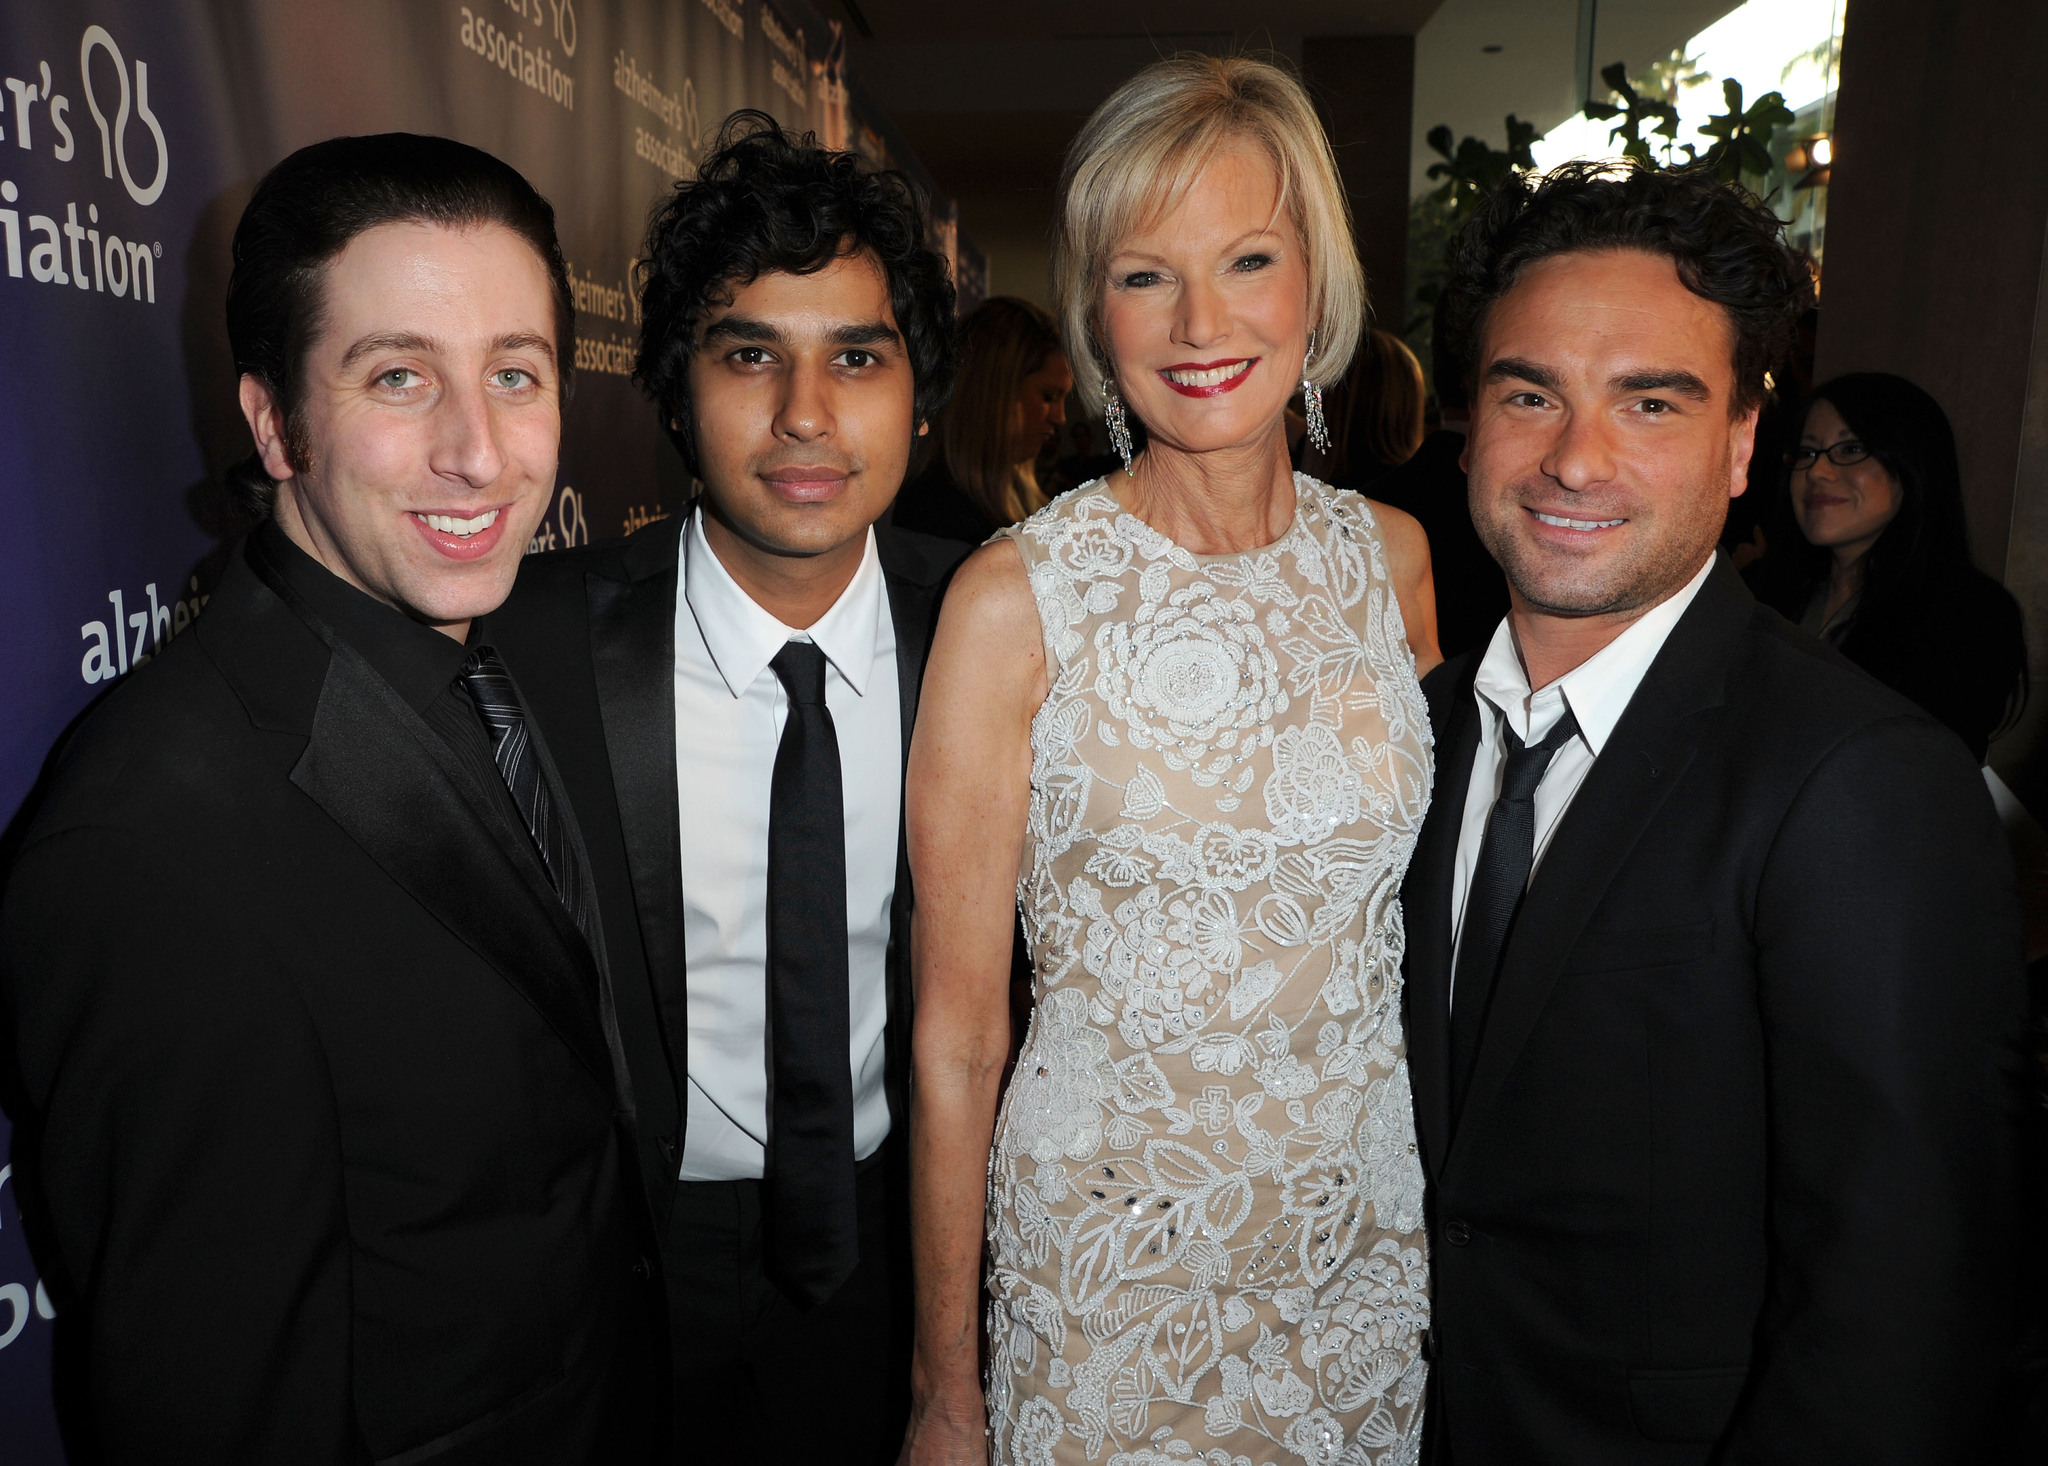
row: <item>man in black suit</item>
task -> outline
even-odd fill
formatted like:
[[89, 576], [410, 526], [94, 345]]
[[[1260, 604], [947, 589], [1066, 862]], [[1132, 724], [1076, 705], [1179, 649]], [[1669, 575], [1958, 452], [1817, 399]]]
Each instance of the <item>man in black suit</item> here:
[[94, 713], [65, 752], [0, 910], [0, 972], [30, 1106], [31, 1180], [55, 1246], [41, 1261], [85, 1375], [87, 1456], [108, 1462], [558, 1463], [631, 1460], [649, 1392], [630, 1378], [646, 1354], [642, 1207], [623, 1135], [630, 1099], [604, 992], [605, 954], [577, 833], [501, 663], [469, 631], [504, 595], [552, 492], [574, 312], [549, 206], [515, 171], [485, 153], [443, 139], [398, 134], [326, 141], [291, 155], [259, 185], [237, 229], [227, 319], [257, 454], [241, 471], [265, 518], [238, 547], [202, 618]]
[[1407, 1032], [1433, 1239], [1431, 1459], [1454, 1464], [1975, 1461], [2013, 1316], [2011, 1042], [2023, 1009], [2021, 933], [2012, 866], [1974, 763], [1946, 729], [1753, 601], [1714, 550], [1729, 499], [1743, 489], [1765, 378], [1811, 291], [1766, 207], [1704, 175], [1583, 166], [1504, 186], [1462, 238], [1446, 300], [1472, 365], [1474, 415], [1467, 459], [1475, 523], [1511, 585], [1512, 608], [1485, 652], [1448, 662], [1426, 680], [1439, 762], [1434, 797], [1405, 885]]
[[914, 439], [943, 400], [953, 367], [952, 291], [909, 187], [745, 112], [730, 120], [717, 148], [656, 215], [649, 237], [638, 375], [703, 493], [690, 507], [614, 546], [536, 558], [488, 626], [548, 730], [587, 836], [618, 982], [620, 1025], [639, 1104], [640, 1157], [654, 1205], [668, 1295], [677, 1456], [688, 1461], [893, 1462], [908, 1410], [909, 1297], [904, 1139], [910, 889], [902, 827], [902, 777], [941, 584], [967, 547], [874, 525], [899, 489]]

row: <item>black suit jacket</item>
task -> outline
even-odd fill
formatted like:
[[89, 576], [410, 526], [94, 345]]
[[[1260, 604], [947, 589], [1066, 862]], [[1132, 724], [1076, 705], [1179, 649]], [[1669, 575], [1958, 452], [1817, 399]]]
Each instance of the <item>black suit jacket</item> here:
[[95, 1456], [112, 1462], [557, 1463], [620, 1459], [632, 1409], [615, 1371], [638, 1360], [635, 1214], [592, 953], [558, 902], [502, 791], [481, 790], [443, 740], [344, 642], [331, 646], [253, 570], [239, 547], [204, 616], [90, 717], [66, 753], [9, 883], [0, 922], [0, 971], [28, 1098], [33, 1190], [51, 1220], [61, 1348], [84, 1360]]
[[2012, 1322], [2013, 1048], [2024, 1004], [2021, 929], [2012, 864], [1976, 768], [1949, 731], [1753, 601], [1724, 560], [1677, 624], [1556, 830], [1513, 928], [1459, 1128], [1450, 1130], [1447, 1015], [1452, 867], [1478, 733], [1474, 656], [1445, 664], [1426, 681], [1438, 755], [1436, 793], [1404, 886], [1408, 1030], [1419, 1137], [1431, 1189], [1434, 1447], [1457, 1466], [1802, 1461], [1927, 1463], [1971, 1460]]
[[[657, 1225], [665, 1227], [682, 1153], [688, 1053], [674, 690], [674, 627], [681, 534], [687, 513], [650, 524], [624, 541], [530, 558], [505, 606], [488, 618], [483, 632], [509, 665], [548, 737], [586, 839], [603, 914], [624, 1045], [638, 1105], [641, 1164]], [[924, 666], [944, 585], [968, 546], [877, 525], [877, 543], [895, 629], [903, 750], [907, 757]], [[907, 846], [900, 828], [887, 967], [889, 1015], [884, 1048], [894, 1144], [906, 1131], [910, 1006], [909, 936], [912, 901]]]

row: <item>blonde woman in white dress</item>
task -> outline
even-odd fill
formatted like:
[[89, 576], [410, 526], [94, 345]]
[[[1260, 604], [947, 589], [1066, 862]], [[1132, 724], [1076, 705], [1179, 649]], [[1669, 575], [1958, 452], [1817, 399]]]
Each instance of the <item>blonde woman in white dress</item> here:
[[[1298, 388], [1339, 382], [1362, 329], [1364, 289], [1330, 149], [1301, 87], [1285, 72], [1249, 59], [1178, 58], [1149, 67], [1102, 106], [1074, 142], [1063, 180], [1054, 274], [1063, 331], [1081, 391], [1144, 423], [1150, 444], [1128, 469], [1065, 495], [967, 560], [950, 591], [928, 668], [909, 774], [909, 841], [918, 894], [912, 1143], [917, 1332], [907, 1462], [1247, 1466], [1268, 1462], [1395, 1466], [1418, 1456], [1429, 1302], [1422, 1205], [1401, 1020], [1399, 886], [1429, 798], [1432, 751], [1417, 675], [1437, 662], [1427, 539], [1409, 517], [1290, 471], [1284, 412]], [[1021, 903], [1034, 962], [1034, 1012], [1000, 1112], [1012, 912]]]

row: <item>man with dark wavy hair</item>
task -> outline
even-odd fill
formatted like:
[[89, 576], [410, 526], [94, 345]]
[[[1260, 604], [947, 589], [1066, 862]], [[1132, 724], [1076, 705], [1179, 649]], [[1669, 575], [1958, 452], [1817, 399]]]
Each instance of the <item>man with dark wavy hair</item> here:
[[1931, 1462], [1976, 1460], [2013, 1317], [2010, 1043], [2023, 1011], [2022, 940], [2012, 866], [1974, 763], [1952, 733], [1753, 600], [1715, 547], [1731, 497], [1743, 492], [1759, 406], [1812, 290], [1766, 207], [1700, 172], [1576, 165], [1504, 185], [1460, 236], [1442, 308], [1472, 389], [1467, 467], [1474, 527], [1509, 579], [1511, 609], [1489, 643], [1426, 678], [1439, 762], [1437, 789], [1404, 886], [1408, 1043], [1430, 1206], [1434, 1284], [1429, 1457], [1439, 1463]]
[[642, 1167], [656, 1216], [670, 1311], [676, 1452], [687, 1461], [893, 1461], [907, 1413], [908, 1314], [904, 1155], [910, 885], [901, 832], [903, 767], [942, 582], [966, 547], [877, 526], [953, 374], [953, 291], [908, 182], [786, 133], [761, 113], [738, 113], [697, 173], [656, 212], [646, 244], [638, 377], [702, 493], [679, 513], [616, 545], [534, 559], [489, 628], [549, 734], [587, 836], [618, 987], [618, 1019], [637, 1098]]

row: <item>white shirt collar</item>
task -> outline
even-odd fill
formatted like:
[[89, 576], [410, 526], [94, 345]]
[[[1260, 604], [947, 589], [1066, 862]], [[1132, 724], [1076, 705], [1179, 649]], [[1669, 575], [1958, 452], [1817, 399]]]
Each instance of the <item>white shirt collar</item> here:
[[856, 695], [863, 695], [873, 667], [880, 616], [887, 613], [876, 539], [870, 527], [860, 568], [830, 609], [806, 632], [787, 627], [753, 600], [726, 569], [704, 536], [702, 510], [694, 512], [684, 538], [683, 593], [712, 659], [733, 698], [739, 698], [755, 682], [785, 644], [792, 639], [813, 641]]
[[1640, 617], [1599, 652], [1540, 691], [1532, 691], [1507, 618], [1499, 625], [1475, 675], [1475, 692], [1498, 710], [1523, 744], [1545, 735], [1568, 705], [1589, 750], [1597, 757], [1632, 699], [1644, 675], [1714, 567], [1716, 557], [1712, 554], [1684, 587]]

